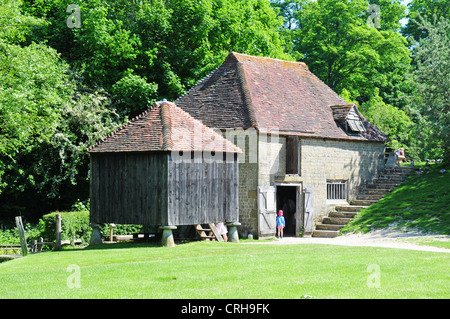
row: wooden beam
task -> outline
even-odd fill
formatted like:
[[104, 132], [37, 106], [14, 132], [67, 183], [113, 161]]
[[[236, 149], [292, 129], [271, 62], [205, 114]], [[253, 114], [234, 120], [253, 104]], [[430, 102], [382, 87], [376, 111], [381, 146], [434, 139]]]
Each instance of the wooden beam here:
[[215, 225], [216, 224], [210, 223], [209, 226], [212, 231], [214, 234], [216, 238], [219, 242], [223, 242], [224, 241], [222, 236], [218, 231]]

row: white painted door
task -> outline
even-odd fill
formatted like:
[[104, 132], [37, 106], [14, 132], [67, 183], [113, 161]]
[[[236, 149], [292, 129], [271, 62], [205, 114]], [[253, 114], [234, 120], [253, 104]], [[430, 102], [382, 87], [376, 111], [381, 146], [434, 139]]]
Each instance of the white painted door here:
[[276, 186], [259, 186], [258, 189], [258, 219], [259, 237], [274, 237], [276, 233], [276, 215], [277, 217], [276, 208]]

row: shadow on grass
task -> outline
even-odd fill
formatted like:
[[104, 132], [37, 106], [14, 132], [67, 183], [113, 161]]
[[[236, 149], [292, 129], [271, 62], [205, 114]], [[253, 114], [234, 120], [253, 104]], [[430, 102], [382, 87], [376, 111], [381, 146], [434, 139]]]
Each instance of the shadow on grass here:
[[[159, 240], [147, 240], [145, 241], [129, 241], [110, 243], [104, 243], [100, 245], [87, 246], [82, 250], [96, 250], [119, 249], [142, 248], [168, 248], [162, 246]], [[191, 240], [184, 239], [182, 240], [175, 240], [176, 247], [177, 246], [191, 243], [199, 241], [193, 239]], [[68, 251], [73, 251], [72, 249], [68, 249]]]

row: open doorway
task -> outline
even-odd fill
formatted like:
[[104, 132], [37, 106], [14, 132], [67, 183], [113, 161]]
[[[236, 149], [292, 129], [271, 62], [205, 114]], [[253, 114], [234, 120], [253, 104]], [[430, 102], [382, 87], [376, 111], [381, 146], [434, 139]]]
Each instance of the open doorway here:
[[297, 194], [299, 193], [299, 186], [293, 186], [277, 185], [277, 212], [281, 209], [284, 214], [286, 225], [284, 229], [284, 236], [299, 236], [300, 222], [299, 218], [300, 214], [299, 206], [298, 204], [299, 202]]

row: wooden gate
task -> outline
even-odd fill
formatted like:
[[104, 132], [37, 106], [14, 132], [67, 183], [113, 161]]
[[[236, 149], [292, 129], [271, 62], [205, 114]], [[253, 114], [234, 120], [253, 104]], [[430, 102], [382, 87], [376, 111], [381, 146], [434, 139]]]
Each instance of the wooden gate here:
[[258, 226], [259, 238], [264, 237], [274, 237], [276, 233], [276, 215], [277, 217], [276, 208], [276, 186], [258, 186]]

